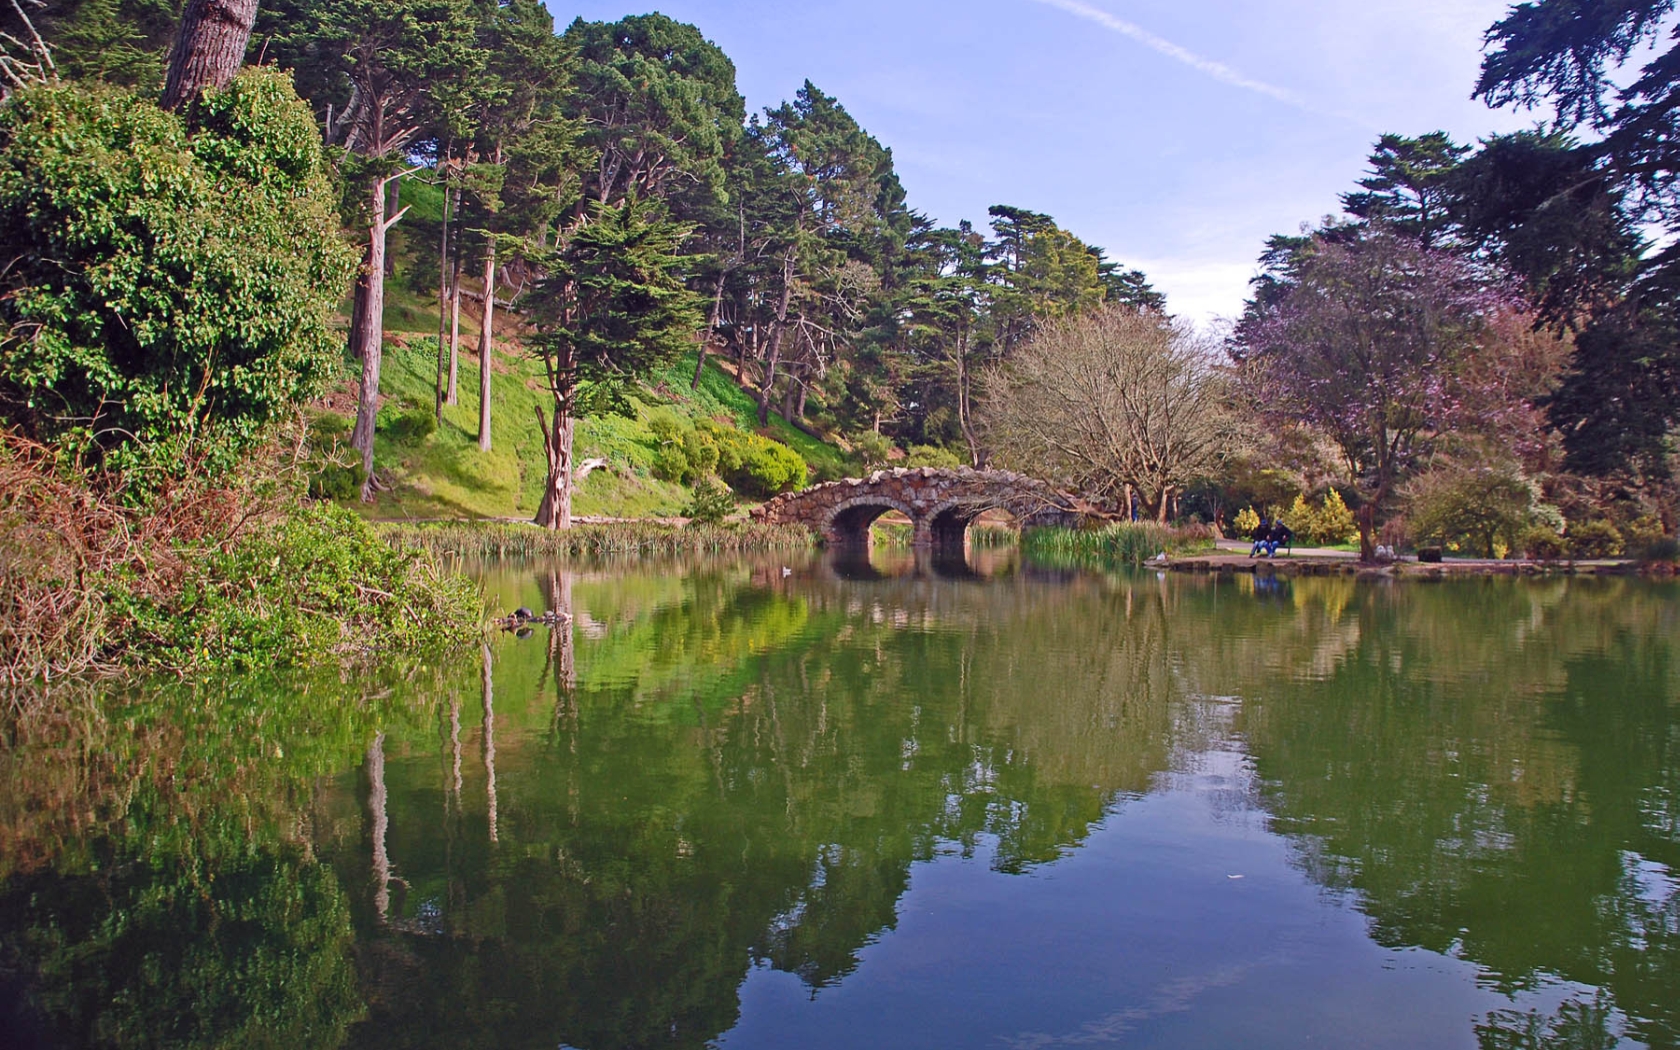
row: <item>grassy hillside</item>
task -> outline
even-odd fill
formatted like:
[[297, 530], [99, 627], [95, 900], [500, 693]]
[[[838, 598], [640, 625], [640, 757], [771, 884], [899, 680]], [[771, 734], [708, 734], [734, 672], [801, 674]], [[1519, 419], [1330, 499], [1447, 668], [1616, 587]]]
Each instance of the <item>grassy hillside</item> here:
[[[394, 333], [388, 336], [381, 383], [384, 396], [375, 446], [376, 470], [392, 488], [363, 509], [377, 518], [530, 518], [539, 503], [547, 469], [534, 408], [550, 409], [539, 363], [515, 350], [499, 347], [492, 366], [492, 450], [481, 453], [476, 444], [479, 383], [477, 358], [462, 355], [458, 405], [445, 407], [442, 425], [428, 434], [407, 422], [432, 412], [436, 337]], [[695, 358], [691, 354], [651, 381], [634, 400], [637, 417], [605, 416], [582, 419], [577, 426], [577, 459], [605, 458], [609, 467], [591, 472], [574, 493], [574, 513], [582, 516], [659, 517], [679, 515], [691, 499], [688, 487], [653, 476], [659, 443], [648, 421], [657, 413], [669, 413], [690, 424], [704, 418], [756, 432], [756, 403], [727, 375], [709, 363], [699, 391], [690, 390]], [[856, 468], [845, 453], [774, 417], [763, 434], [791, 447], [824, 476], [840, 476]], [[353, 398], [334, 398], [323, 430], [347, 432]]]
[[[387, 340], [381, 379], [382, 401], [375, 446], [376, 472], [393, 488], [362, 509], [377, 518], [531, 518], [539, 502], [547, 468], [534, 408], [550, 409], [540, 365], [520, 350], [517, 314], [499, 313], [498, 333], [510, 338], [496, 348], [492, 370], [492, 451], [480, 453], [476, 440], [479, 399], [477, 303], [462, 302], [459, 404], [446, 407], [441, 425], [430, 430], [435, 375], [437, 308], [435, 293], [424, 290], [436, 281], [435, 242], [443, 204], [441, 189], [411, 178], [402, 185], [402, 203], [411, 209], [392, 231], [390, 246], [396, 272], [388, 279], [385, 317]], [[709, 363], [698, 391], [690, 389], [695, 359], [691, 353], [643, 386], [634, 418], [611, 416], [580, 420], [576, 440], [577, 459], [605, 458], [609, 467], [591, 472], [574, 493], [574, 513], [581, 516], [660, 517], [679, 515], [691, 500], [689, 487], [653, 476], [660, 443], [648, 420], [668, 413], [689, 427], [704, 419], [768, 437], [796, 450], [820, 479], [856, 472], [857, 466], [842, 449], [813, 437], [773, 414], [769, 428], [758, 428], [754, 398], [714, 363]], [[345, 444], [355, 403], [348, 362], [346, 383], [324, 404], [317, 432]]]

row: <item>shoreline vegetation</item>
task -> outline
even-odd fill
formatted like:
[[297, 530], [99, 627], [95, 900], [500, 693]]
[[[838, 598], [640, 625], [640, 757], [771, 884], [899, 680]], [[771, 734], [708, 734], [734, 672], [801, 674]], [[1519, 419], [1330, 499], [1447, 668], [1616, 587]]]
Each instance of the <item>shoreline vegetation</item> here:
[[[1587, 571], [1671, 573], [1680, 554], [1680, 309], [1665, 295], [1678, 256], [1651, 250], [1645, 163], [1612, 135], [1604, 152], [1563, 134], [1515, 133], [1463, 147], [1441, 133], [1381, 136], [1337, 217], [1267, 241], [1243, 316], [1223, 338], [1176, 320], [1151, 282], [1044, 214], [997, 203], [982, 224], [942, 228], [912, 208], [888, 149], [810, 81], [780, 106], [749, 115], [730, 58], [698, 28], [657, 14], [557, 27], [542, 5], [251, 3], [235, 25], [163, 18], [142, 37], [124, 33], [130, 5], [76, 4], [0, 33], [0, 234], [8, 261], [0, 292], [0, 687], [140, 669], [189, 676], [465, 644], [485, 627], [481, 597], [449, 557], [640, 555], [810, 548], [811, 534], [734, 522], [740, 504], [888, 466], [1019, 468], [1112, 514], [1115, 525], [1017, 534], [990, 521], [969, 535], [975, 548], [1018, 543], [1026, 557], [1233, 571], [1213, 539], [1280, 522], [1311, 544], [1359, 544], [1360, 558], [1289, 559], [1315, 571], [1413, 575]], [[1477, 91], [1491, 102], [1563, 98], [1561, 85], [1504, 67], [1494, 50]], [[1559, 42], [1517, 18], [1489, 31], [1496, 47], [1553, 54]], [[1484, 561], [1384, 568], [1379, 551], [1482, 552]], [[103, 63], [92, 41], [122, 39], [124, 63]], [[908, 538], [883, 522], [875, 542], [900, 547]], [[482, 520], [531, 514], [549, 530]], [[568, 529], [574, 512], [620, 519]], [[1615, 35], [1581, 45], [1603, 57]]]

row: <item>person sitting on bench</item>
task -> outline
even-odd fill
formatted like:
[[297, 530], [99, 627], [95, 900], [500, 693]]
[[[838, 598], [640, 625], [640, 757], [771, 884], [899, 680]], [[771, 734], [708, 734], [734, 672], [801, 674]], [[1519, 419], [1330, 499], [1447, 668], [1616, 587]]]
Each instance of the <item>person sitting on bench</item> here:
[[1293, 532], [1280, 518], [1272, 527], [1269, 533], [1266, 544], [1266, 557], [1273, 557], [1278, 547], [1283, 544], [1292, 547]]
[[1249, 557], [1254, 558], [1262, 553], [1269, 539], [1271, 532], [1271, 524], [1267, 518], [1261, 517], [1251, 535], [1253, 545]]

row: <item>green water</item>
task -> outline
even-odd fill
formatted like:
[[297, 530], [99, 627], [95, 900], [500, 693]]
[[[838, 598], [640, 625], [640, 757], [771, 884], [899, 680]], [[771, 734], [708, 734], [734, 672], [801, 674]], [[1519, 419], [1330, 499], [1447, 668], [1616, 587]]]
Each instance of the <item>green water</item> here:
[[482, 572], [497, 605], [568, 610], [570, 627], [509, 636], [452, 664], [293, 681], [205, 684], [15, 724], [0, 758], [0, 1046], [306, 1047], [1353, 1047], [1590, 1048], [1680, 1044], [1680, 591], [1631, 579], [1364, 584], [1342, 579], [1228, 580], [1026, 567], [1005, 552], [979, 555], [979, 572], [882, 555], [874, 565], [737, 561], [632, 566], [492, 565]]

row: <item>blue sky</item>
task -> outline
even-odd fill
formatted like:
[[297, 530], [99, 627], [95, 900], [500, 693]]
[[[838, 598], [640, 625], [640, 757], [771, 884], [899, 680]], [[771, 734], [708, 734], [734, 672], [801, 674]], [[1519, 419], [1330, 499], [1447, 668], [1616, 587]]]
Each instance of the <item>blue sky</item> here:
[[[656, 9], [697, 26], [733, 58], [750, 109], [779, 104], [807, 78], [838, 99], [869, 132], [892, 149], [912, 206], [950, 225], [965, 217], [983, 225], [988, 205], [1006, 203], [1041, 211], [1120, 262], [1142, 268], [1168, 297], [1170, 311], [1200, 322], [1237, 314], [1264, 238], [1336, 210], [1338, 193], [1352, 186], [1378, 133], [1446, 130], [1462, 141], [1533, 124], [1534, 114], [1491, 110], [1469, 98], [1479, 64], [1482, 32], [1507, 9], [1505, 0], [664, 0]], [[548, 0], [561, 27], [576, 17], [609, 20], [650, 9], [616, 0]]]

